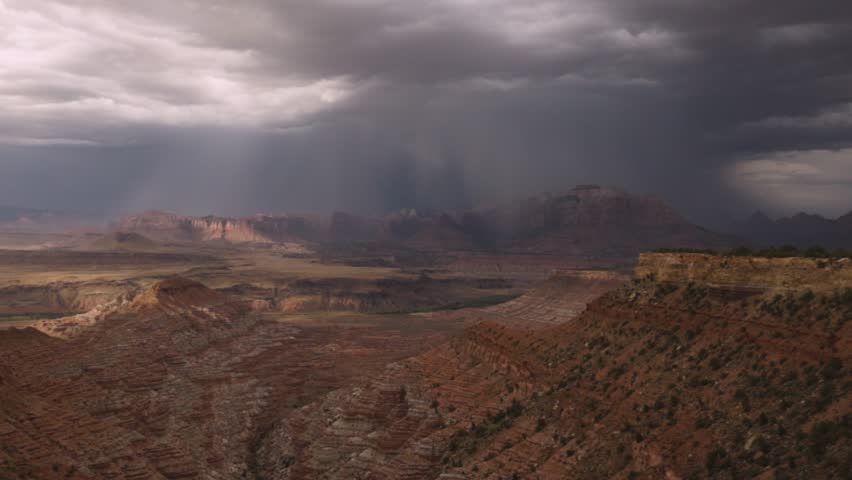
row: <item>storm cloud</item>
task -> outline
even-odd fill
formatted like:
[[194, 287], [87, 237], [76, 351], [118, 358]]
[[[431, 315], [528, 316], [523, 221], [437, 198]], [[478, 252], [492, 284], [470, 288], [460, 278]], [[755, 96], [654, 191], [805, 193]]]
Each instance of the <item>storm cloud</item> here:
[[256, 212], [347, 210], [382, 212], [404, 207], [467, 208], [547, 190], [560, 191], [578, 183], [603, 183], [661, 196], [696, 220], [712, 223], [759, 208], [780, 214], [799, 209], [834, 215], [852, 209], [852, 15], [852, 4], [843, 1], [551, 0], [432, 0], [404, 2], [387, 0], [107, 1], [0, 1], [0, 202], [47, 208], [78, 208], [112, 214], [144, 208], [163, 208], [189, 213], [242, 214]]

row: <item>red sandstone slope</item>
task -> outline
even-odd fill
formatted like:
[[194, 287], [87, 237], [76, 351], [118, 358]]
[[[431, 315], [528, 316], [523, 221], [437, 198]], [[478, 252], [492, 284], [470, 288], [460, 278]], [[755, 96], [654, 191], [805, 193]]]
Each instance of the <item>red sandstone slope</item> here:
[[[195, 283], [173, 278], [154, 287], [133, 304], [105, 317], [69, 341], [60, 341], [30, 330], [25, 339], [15, 339], [16, 332], [1, 332], [4, 342], [12, 338], [12, 344], [3, 349], [2, 363], [10, 374], [3, 379], [3, 395], [18, 401], [3, 402], [2, 414], [7, 426], [0, 442], [0, 470], [7, 478], [47, 478], [48, 473], [73, 471], [83, 478], [166, 478], [196, 474], [205, 463], [224, 462], [234, 457], [219, 446], [202, 444], [201, 439], [217, 430], [231, 429], [231, 435], [240, 435], [239, 421], [222, 424], [196, 421], [212, 407], [206, 402], [227, 400], [213, 392], [204, 395], [204, 381], [227, 380], [231, 373], [218, 368], [191, 369], [191, 365], [205, 356], [203, 352], [215, 343], [225, 341], [255, 326], [256, 320], [239, 317], [242, 307]], [[238, 380], [231, 387], [252, 397], [252, 386]], [[252, 415], [248, 409], [235, 409], [235, 420]]]
[[50, 478], [127, 479], [202, 478], [232, 479], [253, 477], [256, 445], [271, 422], [337, 388], [392, 361], [418, 353], [446, 337], [452, 327], [436, 327], [426, 322], [412, 323], [401, 329], [371, 326], [303, 328], [261, 320], [241, 304], [190, 280], [172, 277], [86, 326], [69, 340], [56, 339], [31, 329], [0, 331], [0, 479]]
[[[0, 478], [191, 478], [370, 479], [759, 478], [840, 478], [850, 467], [852, 424], [852, 290], [848, 289], [852, 268], [847, 261], [777, 260], [681, 255], [643, 255], [638, 270], [643, 277], [592, 302], [584, 311], [578, 306], [619, 281], [605, 274], [554, 279], [541, 289], [501, 307], [419, 317], [397, 327], [301, 327], [261, 321], [239, 303], [180, 277], [166, 280], [64, 341], [32, 330], [0, 332]], [[463, 334], [446, 342], [452, 323], [474, 322]]]
[[[810, 283], [815, 290], [798, 290], [776, 283], [777, 275], [760, 275], [743, 288], [731, 282], [682, 282], [682, 264], [660, 256], [644, 256], [643, 267], [656, 273], [593, 301], [582, 315], [546, 329], [530, 329], [527, 322], [483, 321], [470, 328], [462, 336], [423, 355], [393, 365], [363, 387], [336, 392], [280, 423], [266, 439], [260, 464], [267, 478], [294, 479], [370, 478], [375, 479], [532, 479], [841, 478], [852, 467], [852, 290], [836, 288], [835, 280], [849, 275], [850, 265], [839, 262], [826, 268], [802, 259], [823, 282]], [[691, 259], [724, 271], [750, 269], [748, 258], [740, 264], [705, 256]], [[781, 264], [761, 271], [780, 273], [790, 265]]]
[[621, 286], [629, 280], [628, 276], [611, 272], [589, 270], [591, 271], [569, 271], [556, 274], [537, 288], [514, 300], [484, 309], [480, 312], [470, 312], [479, 318], [508, 324], [514, 327], [526, 326], [530, 328], [542, 328], [569, 321], [584, 311], [587, 305], [602, 295]]

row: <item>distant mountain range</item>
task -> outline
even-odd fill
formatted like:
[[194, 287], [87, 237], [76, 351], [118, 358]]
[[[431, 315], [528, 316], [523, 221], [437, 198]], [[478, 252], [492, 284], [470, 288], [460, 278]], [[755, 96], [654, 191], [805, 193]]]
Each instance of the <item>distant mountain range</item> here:
[[743, 238], [749, 245], [762, 247], [782, 245], [791, 245], [803, 248], [818, 246], [834, 249], [847, 249], [852, 248], [852, 212], [835, 219], [826, 218], [819, 215], [802, 213], [773, 220], [762, 212], [756, 212], [744, 222], [736, 224], [731, 228], [731, 233]]
[[0, 222], [4, 223], [18, 221], [24, 219], [37, 219], [49, 214], [49, 212], [45, 210], [7, 206], [0, 205]]
[[113, 230], [139, 233], [159, 241], [213, 241], [270, 243], [283, 242], [341, 243], [362, 242], [423, 250], [448, 251], [482, 251], [558, 255], [587, 255], [620, 256], [658, 248], [727, 248], [737, 243], [729, 237], [712, 232], [688, 222], [677, 212], [655, 197], [635, 195], [613, 188], [586, 185], [576, 187], [562, 194], [545, 194], [492, 208], [457, 212], [405, 210], [381, 217], [370, 217], [341, 212], [325, 216], [295, 215], [257, 215], [243, 218], [191, 217], [155, 211], [124, 217], [110, 225]]
[[61, 231], [78, 228], [86, 228], [99, 225], [100, 221], [84, 214], [77, 212], [37, 209], [0, 205], [0, 230], [5, 231]]

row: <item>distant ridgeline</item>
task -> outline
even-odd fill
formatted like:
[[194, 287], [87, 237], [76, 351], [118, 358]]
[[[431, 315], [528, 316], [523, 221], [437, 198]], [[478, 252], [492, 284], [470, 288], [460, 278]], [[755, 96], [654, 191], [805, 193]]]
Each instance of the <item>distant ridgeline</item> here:
[[583, 184], [560, 194], [544, 194], [490, 208], [461, 211], [420, 211], [409, 209], [378, 217], [370, 217], [336, 211], [330, 215], [258, 215], [243, 218], [189, 217], [163, 212], [147, 212], [122, 218], [112, 224], [114, 230], [139, 233], [156, 241], [205, 241], [216, 240], [229, 242], [272, 243], [288, 242], [331, 245], [336, 247], [358, 243], [410, 249], [422, 252], [472, 251], [494, 253], [623, 257], [663, 247], [729, 248], [737, 244], [731, 237], [715, 233], [693, 224], [656, 197], [631, 194], [617, 189]]
[[801, 213], [788, 217], [773, 219], [761, 212], [757, 212], [744, 222], [731, 225], [731, 233], [743, 239], [751, 246], [764, 248], [771, 245], [788, 244], [806, 248], [815, 245], [822, 245], [829, 248], [837, 248], [852, 249], [852, 212], [834, 219], [812, 214]]

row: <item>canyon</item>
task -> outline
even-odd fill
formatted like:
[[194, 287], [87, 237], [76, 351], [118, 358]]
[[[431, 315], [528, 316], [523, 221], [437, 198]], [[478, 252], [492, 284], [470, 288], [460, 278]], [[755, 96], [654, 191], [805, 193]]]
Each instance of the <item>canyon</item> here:
[[[840, 478], [852, 461], [852, 374], [852, 293], [849, 260], [747, 258], [685, 253], [641, 254], [632, 273], [610, 269], [557, 268], [543, 281], [523, 280], [525, 293], [502, 298], [492, 306], [478, 301], [422, 310], [415, 293], [447, 290], [449, 277], [388, 277], [391, 271], [346, 266], [331, 273], [318, 270], [275, 292], [274, 282], [243, 265], [246, 260], [164, 263], [160, 274], [131, 280], [133, 287], [86, 313], [31, 322], [24, 328], [0, 329], [0, 470], [5, 478], [437, 479], [690, 478]], [[392, 307], [350, 300], [337, 307], [325, 299], [384, 283], [393, 285], [387, 298], [413, 297]], [[493, 277], [462, 281], [489, 289], [508, 289]], [[293, 299], [313, 295], [316, 304], [296, 309]], [[256, 284], [245, 286], [242, 273], [250, 273]]]
[[[724, 261], [711, 256], [644, 255], [636, 270], [644, 274], [590, 302], [584, 310], [561, 308], [557, 300], [570, 296], [572, 281], [556, 277], [548, 285], [505, 306], [453, 315], [477, 317], [477, 322], [451, 341], [413, 358], [393, 364], [371, 382], [325, 398], [277, 426], [263, 448], [267, 478], [295, 479], [310, 478], [519, 478], [542, 479], [587, 478], [837, 478], [849, 471], [852, 400], [848, 367], [852, 350], [852, 290], [836, 286], [852, 270], [847, 262], [825, 270], [812, 261], [801, 261], [822, 279], [800, 289], [779, 285], [772, 278], [749, 278], [745, 284], [692, 281], [683, 277], [684, 267], [697, 266], [714, 272]], [[781, 272], [787, 265], [773, 260], [771, 268]], [[285, 451], [286, 465], [276, 462]]]
[[0, 0], [0, 480], [852, 480], [852, 2], [648, 0], [245, 0]]
[[272, 479], [471, 480], [837, 478], [852, 470], [852, 261], [840, 253], [784, 251], [711, 253], [734, 245], [737, 240], [696, 227], [656, 198], [588, 185], [494, 207], [462, 212], [403, 211], [375, 218], [339, 212], [328, 215], [258, 215], [243, 218], [193, 217], [150, 211], [116, 220], [109, 231], [6, 232], [0, 251], [0, 479]]

